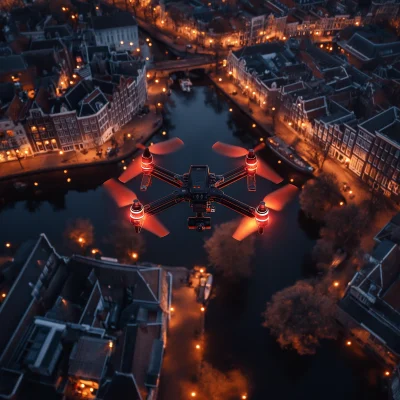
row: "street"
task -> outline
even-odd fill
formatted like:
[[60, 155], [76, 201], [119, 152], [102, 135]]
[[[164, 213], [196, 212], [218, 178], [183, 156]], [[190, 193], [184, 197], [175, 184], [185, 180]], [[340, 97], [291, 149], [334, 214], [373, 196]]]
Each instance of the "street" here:
[[202, 348], [195, 348], [199, 343], [204, 321], [204, 314], [201, 310], [201, 304], [197, 303], [195, 289], [187, 286], [186, 278], [190, 271], [185, 268], [171, 268], [167, 270], [172, 273], [173, 277], [172, 310], [166, 351], [163, 364], [163, 372], [160, 383], [160, 400], [184, 399], [189, 397], [191, 392], [196, 391], [196, 385], [195, 381], [201, 359], [202, 352]]

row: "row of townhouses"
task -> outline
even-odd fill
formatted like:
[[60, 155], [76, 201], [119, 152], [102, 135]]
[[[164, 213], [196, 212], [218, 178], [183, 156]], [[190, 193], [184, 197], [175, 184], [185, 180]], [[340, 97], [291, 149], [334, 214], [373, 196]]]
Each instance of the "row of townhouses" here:
[[[19, 23], [19, 15], [35, 21], [33, 9], [15, 10], [7, 18], [8, 24], [4, 29], [7, 33], [8, 43], [3, 43], [0, 54], [0, 162], [52, 151], [77, 151], [100, 146], [108, 140], [138, 113], [147, 100], [146, 62], [134, 55], [139, 44], [137, 23], [129, 12], [120, 12], [100, 16], [96, 6], [96, 12], [80, 20], [81, 28], [73, 29], [69, 23], [55, 25], [49, 15], [44, 26], [39, 22], [30, 27]], [[31, 32], [43, 32], [39, 36]]]
[[361, 27], [355, 29], [338, 43], [316, 44], [309, 39], [289, 39], [285, 42], [279, 41], [244, 47], [240, 50], [230, 51], [227, 60], [227, 75], [253, 103], [264, 109], [266, 113], [279, 116], [290, 128], [295, 130], [307, 140], [317, 141], [326, 149], [330, 156], [340, 161], [371, 187], [382, 191], [387, 196], [399, 197], [400, 171], [399, 158], [400, 154], [399, 119], [399, 91], [400, 65], [397, 60], [400, 55], [399, 43], [392, 36], [386, 37], [384, 43], [379, 43], [382, 32], [376, 31], [371, 27]]

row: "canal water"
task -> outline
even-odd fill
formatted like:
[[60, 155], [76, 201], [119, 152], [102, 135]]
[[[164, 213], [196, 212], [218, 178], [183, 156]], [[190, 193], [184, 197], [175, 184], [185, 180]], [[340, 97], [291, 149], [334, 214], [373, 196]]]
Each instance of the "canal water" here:
[[[272, 213], [270, 226], [263, 235], [257, 237], [254, 259], [254, 272], [251, 278], [233, 286], [220, 279], [216, 282], [216, 296], [209, 305], [206, 317], [207, 348], [206, 357], [215, 366], [222, 369], [239, 368], [248, 376], [251, 387], [251, 399], [261, 400], [272, 399], [375, 399], [386, 398], [382, 393], [382, 369], [343, 345], [344, 340], [323, 343], [316, 356], [298, 356], [295, 352], [281, 349], [261, 324], [266, 303], [274, 293], [310, 275], [310, 252], [315, 242], [315, 233], [301, 215], [297, 198], [281, 213]], [[122, 170], [121, 163], [102, 167], [90, 167], [79, 171], [57, 172], [21, 179], [29, 185], [25, 192], [18, 193], [10, 182], [0, 184], [0, 243], [11, 242], [13, 247], [44, 232], [60, 253], [68, 254], [64, 233], [67, 223], [78, 218], [86, 218], [92, 222], [95, 232], [95, 246], [108, 256], [115, 256], [112, 244], [105, 240], [112, 232], [113, 223], [126, 217], [126, 210], [118, 210], [100, 185], [111, 177], [118, 177]], [[159, 132], [150, 140], [156, 142], [178, 136], [185, 142], [185, 147], [174, 155], [156, 156], [156, 162], [162, 166], [181, 174], [188, 171], [190, 164], [207, 164], [212, 172], [219, 174], [234, 168], [240, 161], [226, 158], [213, 152], [211, 148], [214, 142], [219, 141], [251, 147], [264, 135], [252, 127], [252, 122], [233, 106], [206, 81], [198, 81], [191, 94], [183, 93], [175, 86], [169, 101], [165, 137]], [[199, 233], [187, 230], [187, 217], [192, 214], [187, 202], [161, 213], [160, 218], [171, 233], [162, 240], [147, 232], [142, 233], [146, 247], [139, 255], [139, 260], [174, 266], [207, 265], [206, 253], [203, 248], [204, 241], [212, 232]], [[267, 194], [279, 187], [261, 178], [257, 180], [257, 193], [247, 192], [245, 179], [225, 189], [226, 193], [254, 206]], [[127, 184], [143, 202], [147, 203], [169, 193], [173, 188], [155, 179], [148, 192], [139, 192], [140, 176]], [[300, 187], [305, 180], [281, 164], [266, 149], [260, 153], [285, 179], [284, 185], [291, 177]], [[213, 225], [239, 218], [235, 213], [217, 204], [212, 219]], [[71, 177], [71, 183], [66, 183], [66, 176]], [[40, 185], [33, 187], [35, 180]]]

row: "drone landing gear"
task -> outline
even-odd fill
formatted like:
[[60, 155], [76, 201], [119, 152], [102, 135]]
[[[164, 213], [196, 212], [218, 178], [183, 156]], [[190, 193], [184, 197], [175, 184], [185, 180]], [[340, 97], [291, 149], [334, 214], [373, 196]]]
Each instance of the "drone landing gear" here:
[[255, 190], [256, 192], [256, 184], [255, 175], [247, 175], [247, 185], [248, 191], [254, 192]]
[[151, 175], [149, 174], [143, 174], [143, 175], [140, 188], [141, 191], [147, 191], [148, 188], [151, 184]]
[[197, 217], [189, 217], [188, 220], [188, 227], [191, 231], [195, 229], [199, 232], [204, 232], [202, 231], [211, 229], [211, 218], [209, 217], [203, 217], [202, 213], [197, 213]]

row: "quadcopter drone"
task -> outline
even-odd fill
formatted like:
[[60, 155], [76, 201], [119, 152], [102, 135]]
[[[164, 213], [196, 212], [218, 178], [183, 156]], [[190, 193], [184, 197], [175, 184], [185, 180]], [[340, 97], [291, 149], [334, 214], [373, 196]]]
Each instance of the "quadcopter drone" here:
[[[262, 143], [250, 151], [241, 147], [218, 142], [212, 146], [213, 150], [223, 155], [234, 158], [244, 157], [243, 165], [220, 176], [210, 172], [208, 165], [191, 165], [188, 173], [180, 175], [163, 168], [154, 163], [153, 155], [161, 155], [171, 153], [180, 149], [184, 143], [180, 138], [173, 138], [166, 141], [147, 147], [139, 144], [138, 148], [144, 149], [141, 156], [134, 159], [118, 179], [110, 179], [104, 183], [104, 187], [120, 208], [130, 205], [130, 221], [138, 234], [143, 228], [161, 237], [166, 236], [169, 232], [154, 215], [182, 202], [188, 202], [195, 215], [188, 218], [188, 228], [201, 232], [205, 230], [211, 229], [211, 218], [203, 215], [216, 211], [212, 203], [218, 203], [231, 209], [244, 217], [233, 235], [236, 240], [242, 240], [252, 233], [258, 231], [261, 235], [269, 222], [269, 208], [279, 212], [296, 194], [298, 190], [294, 185], [288, 184], [266, 196], [256, 208], [250, 206], [225, 194], [222, 189], [239, 180], [246, 177], [248, 191], [256, 191], [256, 174], [277, 184], [284, 180], [255, 154], [266, 145]], [[145, 192], [152, 183], [152, 176], [159, 179], [177, 188], [172, 193], [149, 204], [143, 205], [134, 193], [123, 184], [137, 176], [143, 172], [140, 190]]]

